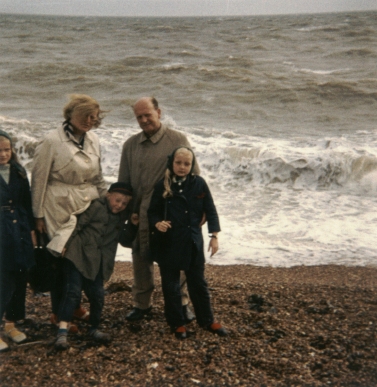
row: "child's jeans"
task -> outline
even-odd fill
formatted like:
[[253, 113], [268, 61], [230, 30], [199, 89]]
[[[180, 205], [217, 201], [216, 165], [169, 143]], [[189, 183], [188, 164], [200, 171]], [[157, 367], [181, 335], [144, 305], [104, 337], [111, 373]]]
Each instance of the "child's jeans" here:
[[99, 327], [103, 307], [104, 305], [104, 290], [103, 285], [102, 270], [100, 269], [94, 281], [87, 279], [81, 274], [70, 260], [64, 258], [63, 267], [64, 283], [63, 292], [59, 307], [58, 319], [61, 321], [71, 322], [74, 311], [80, 303], [82, 289], [85, 293], [90, 303], [90, 316], [89, 323], [93, 329]]

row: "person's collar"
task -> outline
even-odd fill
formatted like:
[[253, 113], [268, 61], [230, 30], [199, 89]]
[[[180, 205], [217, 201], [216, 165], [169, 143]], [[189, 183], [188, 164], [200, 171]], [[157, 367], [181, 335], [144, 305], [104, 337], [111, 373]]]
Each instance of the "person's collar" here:
[[141, 141], [139, 142], [143, 142], [147, 140], [148, 140], [155, 144], [156, 143], [163, 137], [166, 131], [167, 127], [162, 123], [161, 124], [160, 129], [153, 135], [150, 137], [146, 136], [143, 130], [142, 132]]

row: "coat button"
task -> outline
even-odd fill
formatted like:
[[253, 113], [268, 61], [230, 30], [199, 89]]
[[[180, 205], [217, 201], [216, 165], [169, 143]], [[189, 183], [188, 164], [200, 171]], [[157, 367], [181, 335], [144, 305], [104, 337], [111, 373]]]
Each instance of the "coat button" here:
[[12, 200], [9, 200], [9, 203], [12, 203]]
[[86, 183], [87, 183], [87, 179], [84, 179], [83, 182]]
[[86, 200], [86, 201], [90, 199], [86, 196], [85, 196], [84, 200]]
[[13, 220], [13, 223], [17, 223], [17, 220]]
[[12, 213], [14, 213], [14, 210], [9, 211]]

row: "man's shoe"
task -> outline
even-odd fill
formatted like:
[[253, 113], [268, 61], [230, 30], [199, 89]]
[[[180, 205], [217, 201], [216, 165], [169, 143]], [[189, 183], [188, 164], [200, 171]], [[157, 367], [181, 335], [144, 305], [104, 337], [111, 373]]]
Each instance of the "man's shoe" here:
[[215, 322], [207, 326], [207, 330], [213, 333], [223, 337], [226, 336], [228, 336], [228, 333], [225, 328], [222, 327], [221, 324]]
[[142, 309], [135, 307], [134, 307], [129, 314], [126, 315], [126, 319], [129, 321], [137, 321], [142, 320], [145, 316], [151, 312], [152, 308], [153, 307], [150, 307], [146, 309]]
[[192, 322], [192, 321], [196, 319], [196, 317], [192, 311], [189, 307], [188, 305], [184, 305], [182, 306], [184, 319], [186, 324], [188, 324]]
[[187, 334], [186, 327], [184, 326], [179, 326], [181, 327], [173, 328], [172, 330], [174, 333], [176, 338], [179, 339], [185, 339], [187, 338]]

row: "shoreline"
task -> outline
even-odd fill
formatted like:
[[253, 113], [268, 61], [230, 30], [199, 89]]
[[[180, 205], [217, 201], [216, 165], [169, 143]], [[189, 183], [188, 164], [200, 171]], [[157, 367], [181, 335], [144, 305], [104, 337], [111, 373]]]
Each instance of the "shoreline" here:
[[[158, 270], [155, 270], [156, 286], [152, 316], [147, 319], [131, 324], [124, 319], [132, 307], [131, 287], [132, 283], [132, 263], [116, 261], [113, 277], [105, 287], [107, 291], [101, 329], [113, 335], [113, 342], [108, 346], [97, 346], [86, 339], [86, 323], [78, 322], [79, 334], [69, 336], [71, 348], [64, 352], [56, 352], [52, 345], [57, 329], [49, 323], [50, 309], [50, 297], [34, 297], [28, 290], [27, 299], [27, 319], [20, 327], [28, 335], [28, 342], [18, 346], [11, 344], [11, 351], [0, 355], [0, 370], [2, 385], [7, 386], [145, 386], [199, 386], [204, 387], [227, 386], [349, 386], [370, 387], [377, 386], [377, 268], [339, 266], [335, 265], [309, 267], [299, 266], [288, 268], [254, 267], [250, 265], [206, 266], [206, 277], [209, 285], [215, 317], [229, 330], [229, 337], [220, 338], [202, 329], [194, 322], [188, 326], [191, 336], [183, 341], [177, 340], [170, 332], [163, 315], [163, 303]], [[84, 296], [82, 305], [89, 307]]]

